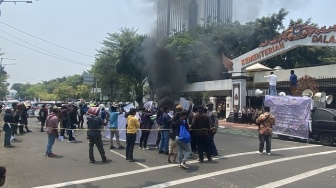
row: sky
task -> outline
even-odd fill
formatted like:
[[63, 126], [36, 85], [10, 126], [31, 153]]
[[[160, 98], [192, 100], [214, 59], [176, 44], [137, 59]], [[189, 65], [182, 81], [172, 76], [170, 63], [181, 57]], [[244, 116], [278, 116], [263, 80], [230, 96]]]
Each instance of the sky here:
[[[11, 60], [3, 59], [3, 64], [11, 64], [15, 63], [15, 65], [5, 65], [5, 69], [11, 77], [7, 80], [10, 84], [17, 83], [36, 83], [60, 77], [83, 73], [83, 71], [88, 70], [94, 62], [94, 57], [98, 50], [102, 47], [101, 43], [106, 37], [108, 33], [118, 32], [121, 27], [128, 27], [138, 29], [138, 33], [151, 34], [155, 30], [156, 22], [156, 15], [155, 0], [43, 0], [35, 1], [31, 4], [21, 3], [2, 3], [0, 6], [1, 10], [0, 25], [0, 47], [5, 54], [2, 58], [11, 58], [16, 60]], [[282, 6], [290, 12], [284, 24], [288, 24], [289, 20], [301, 18], [305, 20], [309, 18], [320, 26], [330, 26], [336, 24], [335, 0], [322, 0], [318, 1], [310, 0], [233, 0], [234, 4], [234, 19], [244, 23], [248, 21], [252, 21], [259, 17], [266, 16], [279, 11]], [[37, 37], [49, 42], [47, 43], [29, 35]], [[15, 29], [18, 29], [29, 34], [25, 34]], [[51, 44], [50, 43], [63, 47], [61, 48]], [[33, 51], [27, 48], [30, 48], [40, 52]], [[68, 60], [64, 62], [64, 58]]]

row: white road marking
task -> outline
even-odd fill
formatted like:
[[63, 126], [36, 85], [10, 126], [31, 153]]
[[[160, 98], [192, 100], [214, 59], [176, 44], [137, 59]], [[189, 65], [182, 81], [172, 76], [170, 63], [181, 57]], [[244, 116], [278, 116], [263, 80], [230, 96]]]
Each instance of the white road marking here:
[[278, 159], [266, 161], [242, 166], [228, 169], [214, 172], [201, 175], [193, 176], [194, 177], [185, 178], [164, 183], [146, 187], [144, 188], [163, 188], [182, 184], [208, 178], [215, 176], [231, 173], [235, 172], [249, 169], [253, 168], [281, 162], [287, 161], [304, 158], [315, 156], [324, 155], [334, 153], [336, 153], [336, 150], [332, 150], [334, 151], [329, 151], [311, 154], [307, 154], [291, 157], [289, 157]]
[[[115, 178], [125, 176], [137, 174], [147, 172], [163, 169], [164, 169], [177, 166], [177, 164], [171, 164], [167, 165], [164, 165], [155, 167], [151, 167], [144, 169], [137, 170], [119, 173], [102, 176], [85, 179], [68, 182], [61, 183], [35, 187], [36, 188], [52, 188], [63, 187], [68, 186], [82, 184], [97, 181]], [[226, 158], [230, 158], [234, 157], [247, 155], [256, 154], [257, 150], [252, 152], [247, 152], [234, 154], [226, 155], [217, 158], [212, 159], [215, 160]], [[315, 147], [319, 147], [322, 145], [308, 145], [306, 146], [292, 147], [286, 148], [282, 148], [271, 150], [274, 151], [281, 151], [299, 149]], [[197, 159], [192, 161], [188, 161], [188, 164], [198, 163]]]
[[322, 168], [310, 171], [294, 176], [281, 180], [274, 182], [270, 183], [257, 187], [258, 188], [273, 188], [283, 186], [294, 182], [297, 181], [313, 176], [321, 173], [336, 169], [336, 165], [333, 165], [329, 166]]
[[[117, 155], [122, 157], [122, 158], [126, 159], [126, 156], [123, 155], [113, 150], [111, 150], [109, 151]], [[139, 165], [140, 166], [144, 167], [145, 168], [150, 168], [150, 167], [143, 164], [139, 162], [134, 162], [134, 163]]]

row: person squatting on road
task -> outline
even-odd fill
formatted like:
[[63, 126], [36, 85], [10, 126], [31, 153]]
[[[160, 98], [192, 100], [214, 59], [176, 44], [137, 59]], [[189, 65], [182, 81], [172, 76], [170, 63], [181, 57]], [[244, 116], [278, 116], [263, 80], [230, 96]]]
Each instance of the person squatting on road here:
[[134, 148], [136, 139], [136, 135], [137, 129], [141, 128], [140, 127], [140, 123], [139, 120], [135, 117], [136, 113], [136, 109], [132, 108], [131, 108], [128, 114], [129, 114], [127, 118], [127, 125], [126, 142], [127, 146], [126, 147], [126, 160], [129, 160], [129, 162], [135, 162], [133, 155]]
[[141, 117], [141, 121], [140, 126], [141, 130], [141, 134], [139, 148], [140, 149], [146, 150], [145, 149], [149, 150], [148, 146], [147, 148], [147, 143], [150, 132], [154, 124], [155, 123], [151, 120], [151, 116], [155, 113], [154, 112], [148, 109], [146, 109], [142, 112]]
[[256, 122], [259, 127], [259, 142], [260, 140], [259, 147], [259, 154], [262, 154], [263, 152], [265, 141], [266, 143], [266, 152], [269, 156], [271, 153], [271, 145], [272, 131], [272, 127], [275, 123], [275, 119], [273, 115], [270, 112], [270, 108], [269, 106], [265, 106], [264, 108], [264, 112], [256, 121]]
[[106, 157], [105, 152], [103, 147], [103, 143], [101, 133], [102, 128], [103, 130], [104, 123], [103, 119], [98, 116], [99, 112], [99, 108], [97, 107], [93, 108], [92, 108], [88, 111], [87, 118], [87, 125], [89, 130], [87, 136], [88, 134], [89, 142], [89, 155], [90, 163], [95, 163], [94, 153], [93, 148], [95, 144], [101, 156], [102, 160], [102, 162], [106, 163], [112, 161]]
[[113, 145], [113, 140], [114, 136], [116, 137], [116, 141], [118, 146], [118, 149], [125, 149], [125, 147], [120, 144], [120, 137], [118, 127], [118, 116], [124, 113], [119, 109], [119, 112], [117, 106], [111, 106], [110, 109], [109, 120], [110, 138], [110, 149], [115, 149], [115, 147]]
[[58, 116], [58, 110], [57, 108], [53, 108], [52, 111], [52, 113], [47, 116], [46, 121], [46, 125], [48, 137], [48, 140], [46, 148], [46, 156], [51, 157], [55, 157], [56, 155], [52, 153], [52, 147], [54, 144], [56, 138], [58, 138], [58, 125], [59, 121]]

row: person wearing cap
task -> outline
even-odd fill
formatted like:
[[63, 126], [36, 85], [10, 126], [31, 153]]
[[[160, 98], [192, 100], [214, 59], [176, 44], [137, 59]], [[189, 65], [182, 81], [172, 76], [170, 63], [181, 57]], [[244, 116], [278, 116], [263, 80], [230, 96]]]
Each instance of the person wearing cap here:
[[6, 168], [2, 166], [0, 166], [0, 186], [3, 186], [5, 184], [6, 174]]
[[136, 113], [136, 109], [132, 108], [131, 108], [129, 112], [129, 116], [127, 118], [127, 125], [128, 123], [126, 134], [126, 160], [129, 160], [129, 162], [135, 162], [133, 155], [134, 148], [136, 139], [137, 128], [138, 130], [140, 127], [140, 123], [138, 119], [138, 118], [135, 117]]
[[104, 125], [104, 123], [103, 119], [98, 116], [99, 112], [99, 108], [95, 107], [91, 107], [88, 111], [87, 121], [87, 125], [89, 130], [87, 134], [89, 139], [89, 155], [90, 163], [95, 163], [93, 148], [95, 144], [101, 156], [102, 160], [102, 162], [106, 163], [107, 162], [111, 162], [111, 160], [106, 157], [104, 148], [103, 147], [103, 143], [102, 138], [101, 131]]

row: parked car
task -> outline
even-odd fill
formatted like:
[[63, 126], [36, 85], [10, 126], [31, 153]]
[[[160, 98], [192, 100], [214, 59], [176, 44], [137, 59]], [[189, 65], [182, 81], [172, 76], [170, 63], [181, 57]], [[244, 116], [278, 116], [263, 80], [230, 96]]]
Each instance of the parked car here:
[[314, 108], [312, 112], [312, 125], [310, 134], [310, 138], [312, 138], [316, 140], [321, 142], [321, 144], [329, 146], [334, 144], [336, 141], [336, 111], [335, 109], [325, 108]]

